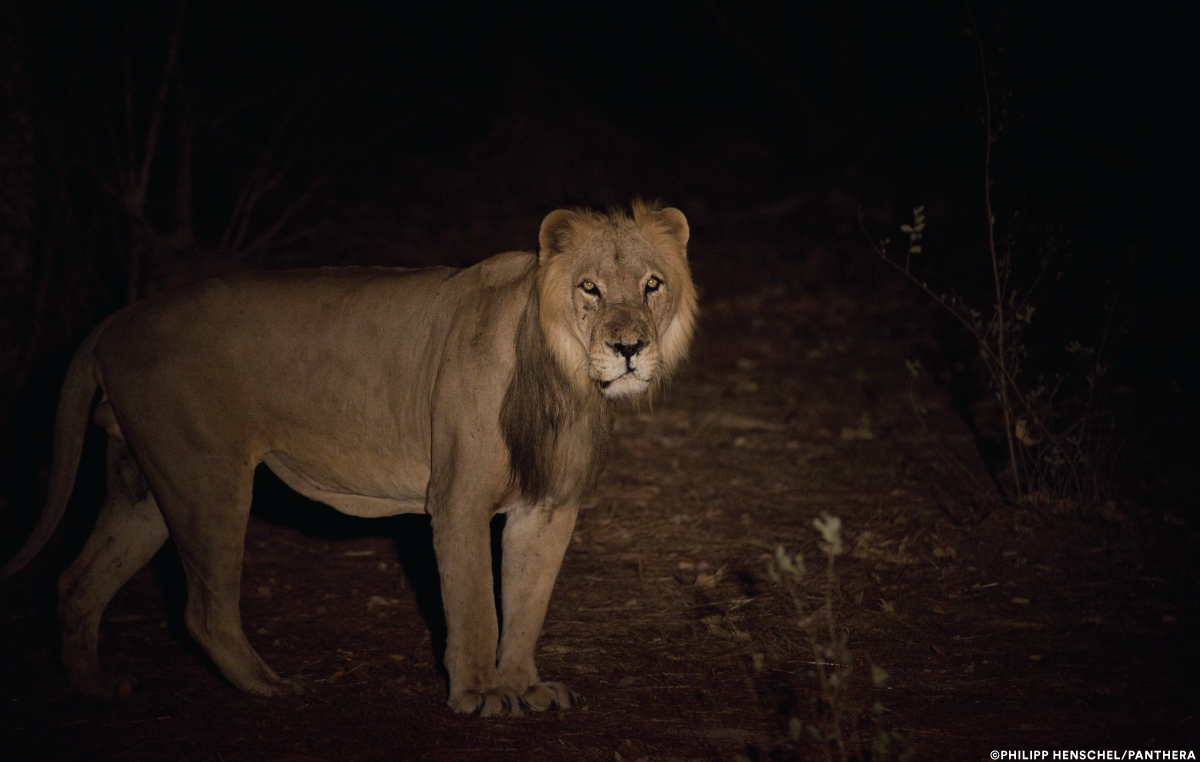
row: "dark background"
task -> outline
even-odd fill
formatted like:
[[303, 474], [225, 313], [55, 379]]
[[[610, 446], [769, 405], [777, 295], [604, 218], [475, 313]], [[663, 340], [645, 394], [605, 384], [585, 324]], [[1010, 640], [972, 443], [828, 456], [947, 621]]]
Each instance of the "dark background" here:
[[[891, 235], [916, 203], [930, 209], [924, 273], [968, 295], [985, 286], [981, 43], [1000, 132], [994, 162], [996, 211], [1002, 235], [1012, 234], [1019, 267], [1054, 249], [1057, 280], [1036, 299], [1039, 322], [1030, 344], [1048, 358], [1073, 338], [1093, 343], [1117, 295], [1113, 321], [1124, 338], [1111, 344], [1139, 444], [1160, 449], [1154, 460], [1192, 451], [1194, 302], [1181, 268], [1194, 244], [1182, 231], [1195, 148], [1184, 136], [1188, 50], [1181, 20], [1156, 9], [1122, 12], [1040, 4], [784, 4], [703, 2], [471, 8], [441, 3], [386, 10], [319, 3], [195, 4], [184, 9], [177, 67], [169, 81], [144, 210], [158, 232], [168, 234], [179, 225], [174, 206], [182, 118], [193, 124], [193, 245], [146, 252], [135, 275], [128, 262], [135, 234], [119, 200], [119, 157], [142, 157], [179, 8], [169, 3], [4, 3], [2, 218], [4, 383], [0, 416], [21, 442], [49, 431], [50, 393], [70, 351], [90, 326], [131, 298], [211, 271], [304, 264], [467, 264], [502, 249], [533, 246], [533, 219], [562, 204], [621, 205], [637, 194], [676, 203], [700, 227], [756, 219], [781, 231], [821, 223], [857, 236], [856, 211], [865, 210], [873, 239]], [[248, 238], [284, 220], [273, 240], [248, 256], [214, 254], [248, 178], [256, 172], [274, 179], [248, 221]], [[817, 275], [844, 279], [859, 262], [843, 261]], [[7, 470], [41, 449], [20, 446], [5, 459]], [[26, 463], [5, 493], [29, 489]]]
[[[700, 272], [792, 267], [811, 292], [830, 286], [873, 290], [900, 277], [882, 267], [867, 242], [890, 235], [923, 203], [930, 219], [919, 273], [968, 297], [985, 298], [989, 286], [983, 203], [983, 86], [986, 76], [1000, 130], [993, 161], [996, 216], [1023, 276], [1053, 256], [1029, 339], [1033, 371], [1058, 372], [1068, 341], [1094, 342], [1112, 325], [1110, 389], [1122, 428], [1112, 496], [1135, 521], [1165, 507], [1195, 517], [1196, 303], [1184, 264], [1193, 257], [1195, 143], [1184, 111], [1193, 97], [1194, 48], [1184, 18], [1164, 6], [1109, 9], [1062, 4], [662, 2], [504, 7], [429, 3], [382, 10], [339, 3], [192, 3], [182, 10], [172, 3], [0, 2], [0, 550], [6, 558], [21, 544], [44, 488], [55, 400], [66, 362], [88, 329], [130, 300], [199, 276], [248, 268], [353, 264], [466, 265], [507, 248], [533, 249], [540, 217], [563, 205], [627, 205], [634, 196], [662, 199], [682, 209], [693, 225], [693, 262], [707, 296], [738, 283], [705, 283]], [[960, 398], [964, 416], [989, 393], [973, 367], [970, 341], [914, 295], [914, 307], [937, 340], [930, 361]], [[175, 28], [178, 64], [167, 81], [145, 203], [137, 220], [122, 201], [121, 168], [141, 165]], [[271, 233], [251, 252], [221, 244], [246, 191], [262, 193], [245, 225], [245, 242]], [[183, 124], [192, 128], [190, 236], [177, 236], [185, 220], [176, 198], [185, 144]], [[713, 246], [748, 228], [781, 245], [762, 249]], [[788, 241], [815, 239], [845, 241], [823, 257]]]

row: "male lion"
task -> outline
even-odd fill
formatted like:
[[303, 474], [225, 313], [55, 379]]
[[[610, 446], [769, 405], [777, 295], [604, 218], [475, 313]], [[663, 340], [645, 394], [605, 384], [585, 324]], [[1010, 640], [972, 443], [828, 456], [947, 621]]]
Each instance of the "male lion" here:
[[[45, 509], [26, 547], [0, 571], [0, 579], [15, 573], [44, 545], [66, 508], [81, 454], [88, 415], [97, 387], [103, 392], [93, 419], [108, 431], [108, 496], [84, 550], [58, 581], [62, 653], [71, 689], [95, 696], [127, 695], [134, 680], [102, 674], [96, 653], [100, 616], [113, 595], [172, 536], [187, 576], [186, 626], [228, 680], [243, 691], [271, 695], [296, 690], [298, 683], [278, 677], [251, 647], [242, 630], [239, 609], [241, 566], [255, 467], [263, 462], [295, 491], [350, 515], [372, 517], [425, 511], [430, 514], [447, 626], [448, 703], [455, 712], [497, 715], [569, 706], [572, 694], [563, 684], [540, 681], [533, 653], [581, 499], [593, 488], [603, 465], [612, 423], [610, 399], [647, 393], [679, 364], [687, 352], [698, 308], [685, 252], [690, 230], [682, 212], [635, 202], [632, 215], [556, 210], [541, 223], [539, 253], [502, 253], [465, 270], [354, 268], [248, 274], [202, 282], [126, 307], [90, 333], [69, 367], [58, 407], [51, 480]], [[507, 513], [502, 543], [502, 629], [494, 606], [489, 524], [495, 513]]]

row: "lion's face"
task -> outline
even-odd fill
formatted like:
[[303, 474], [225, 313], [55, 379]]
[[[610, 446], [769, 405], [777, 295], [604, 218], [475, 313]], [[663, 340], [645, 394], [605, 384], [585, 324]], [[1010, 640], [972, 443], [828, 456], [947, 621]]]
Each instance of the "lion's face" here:
[[628, 231], [621, 231], [616, 235], [598, 235], [590, 242], [598, 245], [582, 247], [573, 268], [576, 284], [571, 294], [576, 340], [587, 349], [589, 376], [606, 396], [613, 398], [642, 393], [660, 373], [661, 355], [658, 338], [660, 326], [665, 329], [671, 306], [662, 266], [644, 240]]
[[543, 331], [563, 370], [576, 384], [594, 386], [607, 398], [616, 398], [640, 394], [662, 379], [684, 358], [695, 323], [696, 297], [686, 260], [687, 224], [683, 214], [672, 208], [660, 210], [635, 204], [634, 219], [567, 211], [553, 212], [543, 224], [538, 288]]

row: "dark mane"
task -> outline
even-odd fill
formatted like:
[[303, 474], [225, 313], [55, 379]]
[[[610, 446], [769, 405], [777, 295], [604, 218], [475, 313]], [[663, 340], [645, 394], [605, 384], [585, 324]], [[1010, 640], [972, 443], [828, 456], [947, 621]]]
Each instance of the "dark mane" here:
[[612, 424], [611, 410], [603, 396], [594, 392], [585, 396], [567, 379], [553, 357], [540, 327], [537, 289], [532, 279], [528, 301], [518, 327], [515, 346], [516, 360], [514, 371], [501, 407], [500, 426], [509, 450], [512, 479], [517, 483], [524, 497], [532, 502], [550, 498], [579, 498], [594, 487], [603, 469], [608, 453]]

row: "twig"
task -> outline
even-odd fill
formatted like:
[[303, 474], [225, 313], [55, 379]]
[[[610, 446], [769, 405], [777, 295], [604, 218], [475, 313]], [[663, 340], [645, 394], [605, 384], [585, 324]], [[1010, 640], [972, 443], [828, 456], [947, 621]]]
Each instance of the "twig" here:
[[264, 181], [277, 144], [287, 126], [291, 123], [304, 99], [301, 97], [296, 99], [277, 124], [261, 150], [258, 162], [255, 167], [246, 178], [217, 249], [224, 254], [231, 255], [239, 253], [254, 209], [262, 198], [279, 186], [294, 156], [295, 148], [286, 161], [284, 167]]
[[[995, 314], [997, 329], [997, 359], [1001, 376], [1009, 378], [1006, 362], [1009, 353], [1004, 308], [1004, 285], [1001, 278], [995, 238], [995, 217], [991, 196], [991, 168], [992, 150], [995, 140], [992, 118], [992, 105], [988, 80], [987, 60], [982, 38], [968, 6], [968, 11], [979, 51], [984, 101], [985, 137], [984, 191], [987, 220], [987, 236], [995, 290]], [[999, 390], [1005, 423], [1005, 432], [1016, 495], [1023, 495], [1024, 491], [1013, 438], [1014, 422], [1012, 418], [1012, 407], [1008, 398], [1008, 384], [1001, 383]]]
[[269, 228], [255, 238], [253, 242], [243, 250], [239, 252], [240, 256], [247, 257], [252, 253], [259, 250], [264, 250], [269, 247], [274, 237], [290, 220], [294, 215], [304, 207], [323, 183], [324, 178], [318, 178], [311, 183], [308, 189], [285, 210]]
[[137, 180], [137, 200], [139, 212], [143, 206], [150, 177], [151, 166], [156, 152], [158, 135], [164, 112], [171, 82], [177, 65], [178, 51], [186, 7], [186, 3], [180, 2], [175, 26], [170, 38], [167, 59], [165, 63], [159, 89], [158, 96], [147, 133], [146, 146], [142, 159], [142, 165]]

